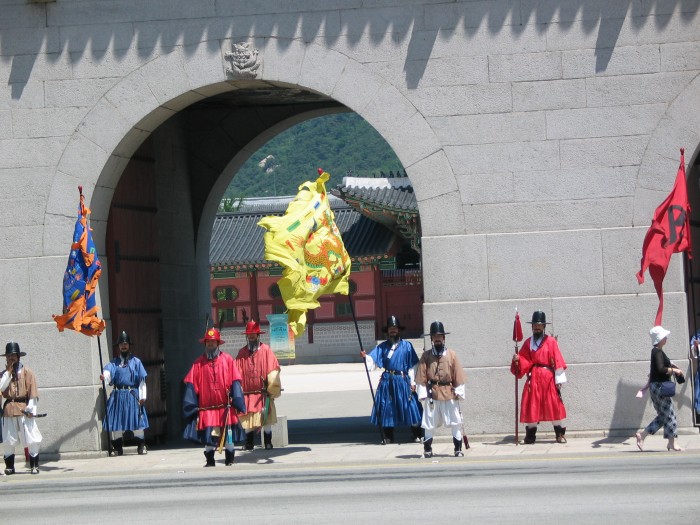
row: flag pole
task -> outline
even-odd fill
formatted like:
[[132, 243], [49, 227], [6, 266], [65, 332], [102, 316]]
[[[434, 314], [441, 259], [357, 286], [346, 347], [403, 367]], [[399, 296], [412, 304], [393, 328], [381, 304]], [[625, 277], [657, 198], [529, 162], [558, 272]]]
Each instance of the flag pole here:
[[[385, 434], [384, 433], [379, 412], [378, 412], [375, 400], [375, 395], [370, 376], [366, 361], [366, 358], [363, 358], [363, 362], [372, 398], [373, 407], [378, 417], [377, 419], [379, 423], [379, 428], [382, 444], [386, 444]], [[348, 299], [352, 316], [358, 339], [360, 350], [363, 351], [361, 338], [358, 325], [355, 314], [350, 291], [348, 291]]]
[[[210, 312], [206, 312], [205, 317], [205, 325], [204, 331], [203, 333], [205, 338], [207, 332], [209, 328], [210, 316]], [[204, 350], [206, 353], [206, 344], [204, 341], [203, 346], [204, 346]]]
[[[692, 314], [693, 337], [696, 337], [697, 332], [697, 318], [699, 314], [697, 309], [695, 287], [696, 285], [693, 273], [693, 265], [692, 258], [688, 257], [685, 258], [689, 276], [691, 301], [693, 316]], [[697, 369], [700, 368], [700, 350], [696, 353], [693, 346], [691, 343], [689, 353], [690, 357], [689, 359], [691, 367], [691, 383], [693, 387], [691, 391], [695, 392], [697, 387], [695, 385], [697, 373]], [[693, 415], [694, 425], [698, 426], [700, 422], [697, 411], [693, 410]], [[692, 374], [692, 368], [693, 358], [696, 358], [696, 373]], [[693, 398], [694, 403], [698, 401]]]
[[[513, 329], [513, 340], [515, 348], [515, 354], [517, 357], [519, 350], [518, 343], [523, 340], [522, 328], [518, 311], [516, 306], [515, 313], [515, 317]], [[515, 427], [515, 442], [516, 446], [519, 445], [519, 427], [518, 420], [519, 404], [518, 393], [519, 389], [518, 386], [519, 378], [518, 380], [519, 367], [515, 374], [515, 388], [514, 392], [515, 402], [515, 415], [514, 419]], [[520, 366], [518, 362], [518, 367]]]
[[[519, 426], [518, 422], [519, 402], [518, 396], [519, 386], [519, 380], [517, 374], [515, 376], [515, 391], [514, 389], [515, 409], [514, 421], [515, 431], [515, 443], [517, 447], [519, 444]], [[519, 350], [517, 339], [514, 343], [515, 349], [515, 354], [518, 354]]]
[[104, 379], [103, 374], [104, 367], [103, 362], [101, 344], [101, 339], [100, 335], [97, 335], [98, 347], [99, 358], [100, 362], [100, 371], [102, 387], [103, 401], [105, 417], [105, 428], [107, 433], [108, 449], [108, 455], [111, 456], [113, 451], [109, 421], [107, 411], [107, 406], [106, 387]]

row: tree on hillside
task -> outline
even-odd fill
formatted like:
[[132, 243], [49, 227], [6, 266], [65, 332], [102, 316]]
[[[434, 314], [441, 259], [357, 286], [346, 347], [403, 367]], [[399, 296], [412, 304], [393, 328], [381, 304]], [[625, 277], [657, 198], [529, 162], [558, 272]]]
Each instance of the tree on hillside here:
[[295, 195], [301, 182], [315, 178], [319, 167], [330, 173], [332, 177], [329, 186], [340, 184], [344, 175], [349, 172], [356, 176], [365, 177], [380, 173], [403, 172], [403, 167], [388, 143], [363, 119], [355, 113], [343, 113], [315, 118], [298, 124], [275, 137], [259, 149], [238, 171], [225, 193], [224, 198], [232, 198], [236, 196], [262, 196]]

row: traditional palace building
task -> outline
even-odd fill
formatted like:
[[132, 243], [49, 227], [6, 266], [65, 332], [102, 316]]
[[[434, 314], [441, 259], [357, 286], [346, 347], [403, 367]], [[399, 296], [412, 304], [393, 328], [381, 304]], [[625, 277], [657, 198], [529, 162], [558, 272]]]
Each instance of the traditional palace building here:
[[[346, 177], [338, 188], [332, 190], [329, 198], [336, 221], [353, 264], [350, 282], [352, 305], [365, 347], [372, 346], [375, 340], [382, 337], [383, 320], [389, 315], [398, 315], [405, 327], [407, 336], [417, 336], [422, 333], [422, 277], [419, 260], [419, 224], [414, 193], [406, 175], [399, 177], [364, 178]], [[227, 345], [233, 350], [243, 344], [242, 327], [251, 318], [266, 324], [268, 314], [284, 313], [285, 308], [276, 283], [282, 272], [280, 265], [264, 260], [263, 229], [256, 224], [265, 216], [283, 214], [293, 197], [244, 199], [235, 213], [219, 213], [214, 220], [210, 251], [212, 318], [221, 319]], [[307, 329], [295, 342], [298, 363], [347, 361], [355, 359], [359, 348], [349, 297], [341, 295], [321, 296], [319, 308], [308, 313]]]

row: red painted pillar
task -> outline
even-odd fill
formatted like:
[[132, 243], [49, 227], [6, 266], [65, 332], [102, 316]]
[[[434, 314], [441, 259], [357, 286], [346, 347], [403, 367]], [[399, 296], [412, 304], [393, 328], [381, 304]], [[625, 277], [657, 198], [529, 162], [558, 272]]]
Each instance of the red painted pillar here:
[[251, 319], [255, 320], [260, 323], [260, 317], [258, 308], [257, 269], [249, 270], [249, 274], [250, 278], [249, 281], [251, 289], [250, 288], [251, 306]]

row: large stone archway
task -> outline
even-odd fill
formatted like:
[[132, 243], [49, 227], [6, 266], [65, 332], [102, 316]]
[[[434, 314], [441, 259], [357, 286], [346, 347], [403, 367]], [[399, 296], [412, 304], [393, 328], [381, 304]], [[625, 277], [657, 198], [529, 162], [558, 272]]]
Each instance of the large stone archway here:
[[[700, 153], [700, 115], [696, 112], [688, 109], [700, 107], [700, 75], [696, 75], [675, 98], [666, 111], [651, 134], [639, 167], [636, 183], [633, 224], [636, 230], [635, 238], [640, 245], [656, 208], [667, 196], [675, 181], [681, 148], [685, 148], [685, 158], [687, 169], [688, 185], [696, 181], [690, 179], [696, 171], [692, 167], [697, 164]], [[663, 317], [668, 326], [674, 325], [684, 334], [688, 332], [687, 327], [694, 324], [692, 318], [685, 322], [684, 308], [689, 282], [689, 275], [684, 275], [683, 257], [677, 256], [672, 259], [664, 284], [664, 294], [674, 309]], [[642, 288], [644, 292], [654, 296], [655, 292], [649, 278]], [[697, 195], [696, 188], [689, 189], [689, 195]], [[697, 207], [691, 201], [691, 207]]]
[[[177, 160], [171, 161], [172, 180], [159, 182], [181, 196], [177, 202], [164, 205], [160, 229], [165, 252], [161, 254], [164, 342], [167, 349], [166, 368], [172, 380], [168, 382], [168, 407], [174, 436], [179, 428], [179, 377], [184, 375], [199, 333], [202, 312], [209, 308], [208, 255], [212, 221], [222, 193], [238, 167], [264, 142], [297, 122], [330, 112], [355, 110], [376, 128], [394, 149], [412, 179], [420, 206], [428, 216], [424, 231], [440, 231], [440, 215], [429, 213], [438, 199], [443, 213], [454, 203], [453, 216], [462, 217], [454, 175], [434, 133], [414, 106], [396, 89], [357, 62], [313, 44], [303, 45], [293, 42], [281, 47], [268, 46], [260, 51], [260, 77], [240, 81], [227, 77], [224, 55], [231, 42], [226, 41], [218, 53], [193, 54], [182, 48], [150, 61], [115, 84], [86, 115], [67, 144], [54, 175], [45, 213], [45, 248], [47, 255], [64, 256], [65, 242], [73, 226], [75, 188], [80, 183], [89, 197], [95, 240], [101, 253], [106, 254], [104, 243], [110, 204], [122, 172], [134, 155], [142, 155], [140, 148], [148, 139], [150, 146], [173, 152]], [[301, 91], [318, 94], [317, 104], [288, 104], [282, 109], [242, 107], [227, 112], [209, 100], [235, 99], [238, 92], [254, 93], [256, 89], [277, 89], [280, 93]], [[105, 267], [99, 290], [105, 316], [108, 320], [109, 261], [103, 256]], [[173, 308], [167, 297], [191, 298], [187, 304]], [[455, 234], [464, 230], [458, 219], [450, 222]], [[191, 224], [183, 223], [182, 213], [191, 218]], [[362, 89], [357, 89], [357, 77], [363, 78]], [[96, 347], [86, 339], [79, 345]], [[154, 86], [168, 86], [161, 91]], [[320, 71], [319, 63], [327, 65]]]
[[[155, 58], [121, 80], [105, 94], [80, 123], [65, 149], [55, 172], [45, 213], [45, 222], [61, 229], [71, 222], [74, 214], [70, 198], [79, 182], [92, 197], [89, 204], [95, 209], [93, 220], [98, 227], [96, 238], [100, 240], [99, 223], [107, 219], [99, 210], [105, 210], [122, 169], [141, 143], [160, 125], [183, 109], [210, 96], [236, 89], [236, 81], [227, 78], [224, 56], [232, 41], [223, 41], [219, 54], [196, 52], [177, 46], [171, 53]], [[457, 194], [457, 183], [447, 158], [433, 130], [411, 102], [392, 85], [357, 62], [341, 54], [315, 45], [290, 41], [284, 46], [267, 46], [260, 51], [261, 68], [260, 81], [296, 85], [324, 94], [356, 112], [371, 124], [393, 148], [411, 178], [421, 210], [423, 228], [427, 235], [444, 229], [435, 227], [436, 216], [431, 218], [429, 201], [440, 196], [442, 211], [448, 211], [455, 219], [451, 224], [454, 233], [463, 233], [464, 225], [458, 198], [450, 208], [450, 195]], [[52, 228], [45, 231], [45, 255], [59, 255], [65, 248], [54, 242], [56, 230]], [[335, 66], [319, 68], [319, 64]]]
[[[182, 190], [166, 209], [179, 223], [168, 231], [187, 232], [188, 253], [172, 253], [172, 275], [195, 275], [201, 262], [207, 221], [222, 184], [257, 141], [305, 114], [303, 110], [265, 121], [245, 138], [235, 133], [194, 157], [187, 151], [188, 108], [252, 85], [226, 76], [231, 44], [244, 40], [260, 50], [256, 81], [279, 89], [306, 90], [362, 116], [385, 138], [402, 162], [415, 188], [423, 228], [424, 318], [444, 321], [469, 377], [467, 429], [468, 433], [512, 433], [512, 378], [508, 370], [513, 310], [546, 309], [571, 369], [566, 397], [571, 429], [626, 431], [639, 426], [653, 410], [633, 397], [648, 368], [646, 331], [658, 304], [651, 283], [636, 283], [640, 247], [652, 211], [668, 191], [677, 167], [678, 146], [686, 146], [689, 159], [698, 142], [699, 9], [696, 3], [681, 0], [592, 4], [583, 0], [455, 2], [384, 0], [380, 2], [209, 2], [202, 5], [180, 0], [171, 5], [117, 0], [108, 3], [61, 2], [9, 2], [0, 24], [0, 227], [2, 286], [0, 333], [29, 349], [28, 364], [37, 368], [45, 410], [61, 416], [41, 421], [47, 452], [99, 449], [96, 341], [71, 333], [57, 335], [50, 316], [60, 310], [59, 284], [75, 217], [76, 186], [83, 185], [94, 213], [92, 226], [102, 254], [109, 208], [122, 173], [138, 149], [149, 140], [178, 163], [163, 163], [162, 180], [177, 180]], [[687, 306], [680, 263], [676, 257], [666, 279], [665, 322], [675, 335], [687, 333]], [[201, 318], [199, 284], [192, 282], [184, 300], [185, 312], [172, 322], [182, 331], [173, 335], [185, 349]], [[688, 354], [684, 337], [672, 338], [668, 347], [673, 358], [682, 362]], [[98, 299], [108, 319], [109, 260]], [[685, 408], [690, 398], [687, 390], [680, 397]]]

